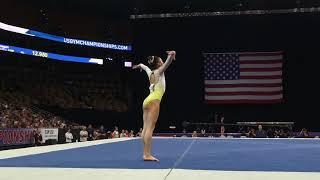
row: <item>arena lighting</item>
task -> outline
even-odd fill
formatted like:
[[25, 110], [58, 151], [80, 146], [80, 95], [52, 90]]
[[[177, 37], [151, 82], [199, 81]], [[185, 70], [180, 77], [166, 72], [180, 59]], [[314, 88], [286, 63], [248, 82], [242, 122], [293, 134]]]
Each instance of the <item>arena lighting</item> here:
[[288, 9], [268, 10], [256, 10], [236, 11], [224, 11], [206, 12], [202, 12], [182, 13], [174, 13], [154, 14], [148, 14], [134, 15], [130, 15], [130, 19], [142, 19], [163, 18], [176, 18], [195, 17], [199, 17], [220, 16], [225, 16], [246, 15], [255, 15], [276, 14], [280, 14], [301, 13], [319, 13], [320, 11], [320, 7], [313, 7], [311, 8], [300, 8]]
[[127, 51], [132, 51], [132, 46], [130, 45], [113, 44], [109, 43], [91, 41], [85, 40], [75, 39], [58, 36], [53, 35], [28, 29], [10, 25], [0, 22], [0, 29], [29, 36], [40, 38], [63, 43], [77, 45], [93, 47], [98, 48], [112, 49], [116, 50]]
[[3, 45], [5, 44], [0, 44], [0, 51], [5, 51], [9, 52], [22, 54], [27, 55], [36, 56], [44, 58], [54, 59], [57, 60], [73, 62], [86, 63], [100, 64], [101, 66], [103, 63], [103, 59], [92, 58], [82, 57], [70, 56], [52, 53], [45, 52], [41, 51], [23, 48], [13, 46]]
[[113, 61], [113, 58], [109, 57], [104, 58], [109, 61]]
[[130, 62], [126, 61], [125, 63], [124, 61], [124, 66], [127, 67], [132, 67], [132, 62]]

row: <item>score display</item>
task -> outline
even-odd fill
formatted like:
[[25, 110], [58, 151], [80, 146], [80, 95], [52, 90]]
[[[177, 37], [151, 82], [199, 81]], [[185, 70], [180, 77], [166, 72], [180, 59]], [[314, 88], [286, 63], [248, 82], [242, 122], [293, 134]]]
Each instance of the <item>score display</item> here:
[[83, 57], [71, 56], [58, 54], [35, 50], [24, 48], [13, 46], [6, 45], [4, 44], [0, 44], [0, 51], [5, 51], [9, 52], [22, 54], [40, 57], [45, 58], [58, 60], [65, 61], [73, 62], [86, 63], [91, 63], [103, 65], [103, 59], [93, 58]]

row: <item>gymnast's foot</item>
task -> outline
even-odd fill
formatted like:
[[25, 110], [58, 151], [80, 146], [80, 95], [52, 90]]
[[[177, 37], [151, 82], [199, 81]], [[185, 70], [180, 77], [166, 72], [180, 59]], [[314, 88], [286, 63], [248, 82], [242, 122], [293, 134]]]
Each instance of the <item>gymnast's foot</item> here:
[[143, 158], [144, 161], [154, 161], [158, 162], [159, 160], [156, 158], [150, 155], [144, 155]]

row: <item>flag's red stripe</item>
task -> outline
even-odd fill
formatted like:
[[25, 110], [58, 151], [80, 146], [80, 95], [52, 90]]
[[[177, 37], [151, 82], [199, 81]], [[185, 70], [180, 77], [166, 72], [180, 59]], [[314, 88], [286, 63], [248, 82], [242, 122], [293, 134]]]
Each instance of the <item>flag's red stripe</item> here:
[[258, 95], [265, 96], [274, 95], [278, 95], [282, 94], [282, 91], [266, 92], [255, 92], [249, 91], [245, 91], [243, 92], [206, 92], [205, 94], [209, 96], [224, 96], [241, 95]]
[[283, 77], [280, 75], [273, 75], [269, 76], [240, 76], [240, 79], [280, 79]]
[[241, 87], [280, 87], [283, 85], [280, 83], [275, 83], [273, 84], [206, 84], [205, 87], [208, 88], [224, 88]]
[[270, 56], [283, 55], [283, 52], [281, 51], [277, 51], [279, 52], [247, 52], [239, 53], [239, 56]]
[[280, 71], [283, 69], [280, 67], [276, 67], [274, 68], [240, 68], [240, 71], [243, 72], [265, 72], [263, 71], [268, 72], [276, 71]]
[[270, 104], [279, 103], [283, 102], [283, 99], [277, 99], [273, 100], [205, 100], [205, 103], [210, 104]]
[[273, 64], [282, 63], [282, 60], [280, 59], [278, 60], [240, 60], [240, 64]]

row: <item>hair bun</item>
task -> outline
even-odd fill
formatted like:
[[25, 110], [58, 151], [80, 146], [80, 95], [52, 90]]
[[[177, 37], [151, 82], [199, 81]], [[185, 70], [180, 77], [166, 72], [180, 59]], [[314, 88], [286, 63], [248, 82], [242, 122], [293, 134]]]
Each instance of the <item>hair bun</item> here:
[[154, 56], [148, 56], [148, 64], [152, 64], [154, 61]]

